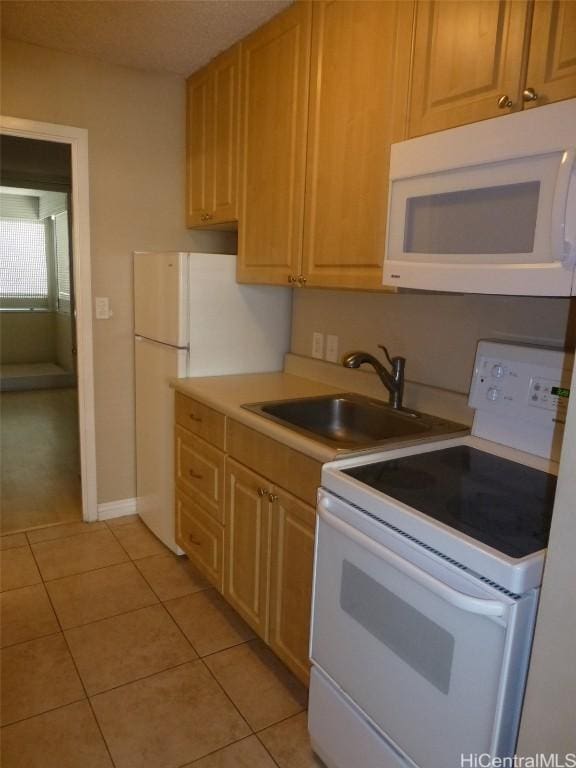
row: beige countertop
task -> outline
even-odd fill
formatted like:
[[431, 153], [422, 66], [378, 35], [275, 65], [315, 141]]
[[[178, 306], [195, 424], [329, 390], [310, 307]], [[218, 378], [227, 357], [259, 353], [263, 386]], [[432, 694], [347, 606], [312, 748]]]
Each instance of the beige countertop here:
[[336, 454], [336, 450], [258, 415], [242, 408], [243, 404], [271, 401], [336, 393], [346, 391], [320, 382], [285, 373], [263, 373], [210, 377], [173, 379], [170, 384], [175, 390], [193, 398], [282, 443], [324, 463], [333, 459]]

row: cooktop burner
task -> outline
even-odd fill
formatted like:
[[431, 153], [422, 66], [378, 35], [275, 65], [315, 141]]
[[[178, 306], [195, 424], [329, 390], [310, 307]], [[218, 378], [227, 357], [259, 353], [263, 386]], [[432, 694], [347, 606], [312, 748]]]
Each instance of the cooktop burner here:
[[467, 535], [514, 558], [523, 557], [547, 547], [556, 483], [555, 476], [468, 446], [458, 446], [347, 469], [344, 473]]

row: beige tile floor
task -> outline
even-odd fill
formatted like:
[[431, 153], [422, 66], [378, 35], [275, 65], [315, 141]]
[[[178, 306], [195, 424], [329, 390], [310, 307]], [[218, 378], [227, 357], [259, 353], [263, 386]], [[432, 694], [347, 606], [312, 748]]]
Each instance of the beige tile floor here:
[[0, 394], [0, 441], [1, 453], [0, 482], [1, 490], [0, 533], [5, 534], [56, 523], [81, 520], [81, 492], [78, 437], [77, 394], [76, 389], [50, 389], [19, 392], [4, 392]]
[[311, 752], [306, 727], [306, 690], [183, 557], [177, 558], [161, 545], [133, 515], [104, 523], [75, 523], [3, 536], [0, 540], [1, 703], [0, 762], [4, 768], [315, 768], [321, 765]]

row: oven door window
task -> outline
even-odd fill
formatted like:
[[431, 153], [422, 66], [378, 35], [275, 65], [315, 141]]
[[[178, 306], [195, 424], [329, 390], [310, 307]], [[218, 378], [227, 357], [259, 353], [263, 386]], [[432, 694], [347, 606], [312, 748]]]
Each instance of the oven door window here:
[[[439, 575], [432, 569], [426, 579], [418, 579], [368, 550], [329, 525], [321, 518], [319, 523], [314, 604], [312, 658], [358, 705], [385, 734], [418, 765], [437, 768], [460, 764], [460, 753], [487, 752], [491, 749], [507, 632], [506, 617], [484, 615], [467, 609], [465, 593], [462, 605], [450, 603], [431, 588]], [[482, 592], [480, 587], [470, 591], [472, 606]], [[495, 597], [487, 591], [484, 597], [494, 605]], [[466, 580], [456, 580], [461, 595]], [[435, 571], [446, 569], [442, 563]]]

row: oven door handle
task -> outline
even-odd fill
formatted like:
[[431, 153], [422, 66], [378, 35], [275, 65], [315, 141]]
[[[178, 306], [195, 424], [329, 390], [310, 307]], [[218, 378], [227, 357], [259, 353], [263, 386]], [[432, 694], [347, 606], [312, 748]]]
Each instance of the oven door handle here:
[[329, 510], [329, 500], [322, 496], [318, 505], [318, 515], [325, 523], [390, 565], [439, 597], [446, 602], [466, 612], [487, 616], [500, 617], [506, 613], [507, 607], [504, 603], [493, 600], [474, 597], [461, 592], [439, 580], [350, 525], [334, 515]]

